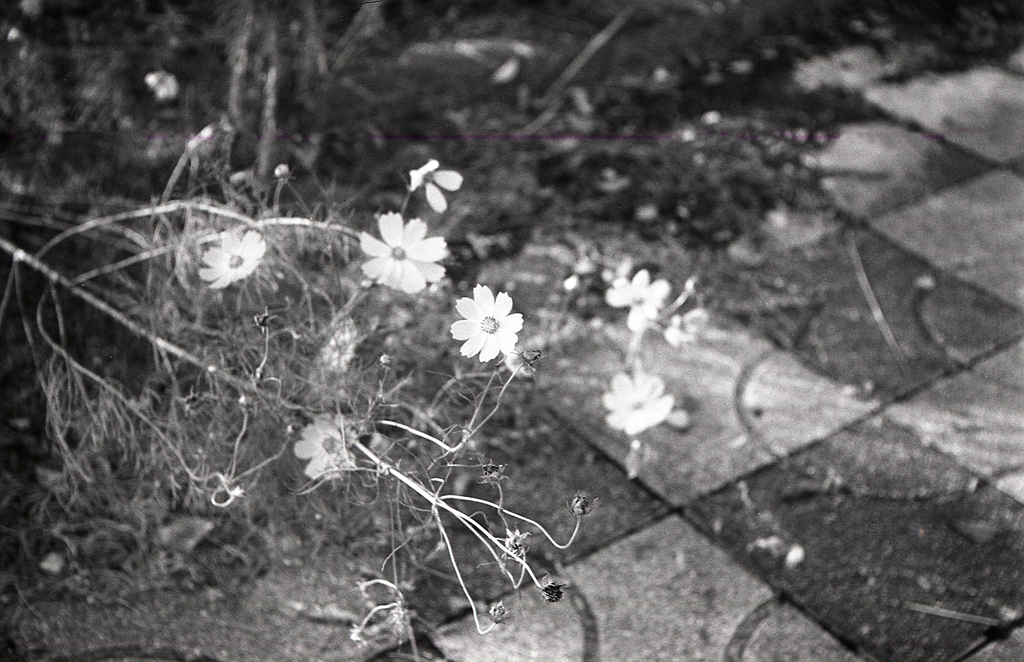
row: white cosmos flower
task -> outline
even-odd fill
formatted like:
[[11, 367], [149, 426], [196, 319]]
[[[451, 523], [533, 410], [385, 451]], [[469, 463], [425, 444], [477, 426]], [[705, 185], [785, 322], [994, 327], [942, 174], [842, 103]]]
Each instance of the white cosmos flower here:
[[606, 421], [609, 426], [622, 431], [631, 436], [664, 422], [671, 412], [674, 404], [674, 397], [670, 394], [664, 394], [665, 386], [661, 378], [636, 371], [632, 377], [621, 373], [612, 378], [609, 391], [603, 394], [602, 400], [605, 408], [609, 410]]
[[370, 278], [387, 286], [414, 294], [424, 289], [428, 284], [444, 278], [446, 268], [436, 263], [448, 255], [444, 237], [425, 238], [428, 226], [419, 219], [411, 219], [408, 224], [404, 224], [401, 214], [390, 212], [381, 215], [377, 221], [383, 242], [364, 232], [360, 233], [361, 249], [372, 258], [362, 265], [363, 272]]
[[447, 202], [441, 190], [456, 191], [461, 188], [463, 181], [462, 175], [456, 171], [450, 170], [439, 170], [439, 162], [432, 158], [423, 166], [415, 170], [410, 171], [410, 180], [409, 189], [410, 193], [416, 191], [420, 186], [424, 186], [427, 202], [436, 213], [443, 213], [447, 208]]
[[199, 269], [199, 276], [214, 289], [221, 289], [236, 281], [243, 279], [252, 274], [259, 265], [266, 251], [266, 243], [261, 234], [253, 230], [247, 230], [243, 233], [239, 230], [222, 233], [220, 245], [209, 248], [201, 259], [206, 266]]
[[180, 86], [176, 77], [172, 74], [162, 70], [158, 70], [146, 74], [143, 81], [152, 92], [157, 102], [165, 102], [172, 101], [177, 98], [180, 90]]
[[355, 434], [340, 413], [333, 416], [323, 414], [317, 416], [314, 421], [303, 429], [300, 440], [296, 442], [293, 451], [298, 458], [309, 461], [303, 472], [311, 479], [338, 477], [341, 472], [354, 470], [357, 468], [346, 443], [345, 434]]
[[673, 315], [668, 326], [664, 331], [664, 336], [667, 342], [674, 347], [680, 347], [682, 344], [695, 341], [703, 330], [708, 327], [710, 318], [706, 308], [695, 308], [682, 315]]
[[652, 320], [656, 319], [670, 291], [671, 287], [667, 280], [661, 279], [651, 282], [648, 270], [639, 270], [630, 281], [623, 277], [617, 278], [606, 292], [606, 302], [613, 307], [631, 307], [627, 320], [627, 327], [636, 334], [644, 330]]
[[454, 339], [466, 341], [460, 349], [461, 354], [467, 357], [471, 357], [479, 353], [479, 361], [485, 362], [495, 358], [500, 353], [506, 355], [513, 353], [518, 339], [517, 334], [522, 328], [524, 318], [518, 313], [510, 314], [513, 303], [511, 297], [507, 293], [499, 292], [496, 298], [488, 287], [478, 284], [474, 289], [472, 299], [465, 297], [456, 302], [457, 311], [466, 319], [454, 322], [451, 327], [451, 333]]

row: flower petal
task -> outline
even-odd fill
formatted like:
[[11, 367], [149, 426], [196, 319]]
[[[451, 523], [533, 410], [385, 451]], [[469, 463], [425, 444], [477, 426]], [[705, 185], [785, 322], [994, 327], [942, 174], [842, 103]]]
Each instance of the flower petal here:
[[647, 288], [650, 284], [650, 272], [646, 269], [642, 269], [633, 276], [631, 283], [632, 287], [637, 290], [642, 290]]
[[312, 479], [318, 478], [328, 472], [331, 467], [330, 456], [325, 453], [313, 457], [307, 465], [304, 470], [305, 475]]
[[495, 319], [500, 320], [505, 317], [508, 316], [512, 309], [513, 302], [510, 296], [504, 292], [499, 292], [496, 296], [492, 315]]
[[482, 363], [493, 359], [498, 356], [500, 349], [500, 344], [495, 334], [483, 333], [485, 342], [480, 352], [479, 358]]
[[378, 225], [382, 239], [389, 247], [393, 248], [402, 246], [403, 232], [403, 220], [401, 215], [395, 212], [389, 212], [381, 215], [378, 219]]
[[467, 320], [460, 320], [452, 323], [450, 330], [452, 337], [456, 340], [462, 341], [467, 340], [477, 334], [482, 333], [479, 322], [475, 322]]
[[420, 241], [425, 237], [427, 230], [427, 224], [418, 218], [410, 219], [408, 224], [404, 227], [403, 238], [401, 244], [407, 250], [415, 243]]
[[230, 261], [232, 254], [219, 247], [214, 247], [205, 251], [202, 257], [202, 262], [211, 267], [217, 268], [222, 266], [226, 267]]
[[497, 340], [500, 352], [504, 355], [510, 355], [515, 349], [518, 339], [517, 335], [515, 333], [506, 331], [500, 329], [493, 335]]
[[361, 265], [362, 270], [367, 277], [376, 281], [381, 281], [390, 271], [395, 260], [389, 257], [380, 257], [369, 260]]
[[267, 247], [266, 241], [260, 233], [252, 230], [247, 230], [241, 241], [240, 254], [248, 260], [260, 261], [265, 254]]
[[232, 231], [228, 231], [221, 234], [221, 241], [220, 245], [221, 249], [232, 255], [240, 254], [242, 250], [242, 231], [234, 230]]
[[411, 193], [420, 187], [422, 184], [426, 175], [431, 172], [439, 168], [439, 163], [436, 159], [431, 159], [424, 165], [417, 169], [410, 171], [410, 182], [409, 189]]
[[457, 311], [465, 318], [478, 324], [487, 316], [477, 301], [468, 297], [464, 297], [455, 303]]
[[499, 325], [499, 331], [509, 332], [514, 334], [519, 332], [523, 326], [523, 317], [521, 313], [514, 313], [500, 320]]
[[477, 284], [474, 288], [473, 293], [473, 297], [483, 313], [482, 317], [494, 316], [495, 300], [494, 296], [489, 287]]
[[406, 260], [399, 262], [401, 272], [400, 279], [400, 289], [408, 293], [416, 293], [421, 291], [426, 288], [427, 283], [423, 275], [413, 262]]
[[430, 237], [404, 246], [406, 253], [410, 259], [425, 262], [436, 262], [444, 259], [447, 255], [447, 245], [444, 237]]
[[645, 299], [649, 301], [656, 301], [659, 307], [668, 296], [671, 290], [671, 285], [666, 279], [659, 279], [651, 284], [645, 294]]
[[318, 441], [303, 438], [296, 442], [293, 449], [296, 456], [301, 459], [308, 459], [325, 452], [323, 444]]
[[393, 289], [401, 289], [402, 277], [403, 275], [402, 262], [390, 258], [387, 262], [387, 268], [378, 280], [378, 282]]
[[432, 179], [438, 186], [448, 191], [456, 191], [460, 189], [463, 183], [463, 176], [456, 171], [448, 170], [438, 170], [433, 174]]
[[199, 274], [200, 278], [208, 282], [208, 286], [212, 289], [222, 289], [228, 286], [232, 281], [229, 272], [219, 268], [199, 268]]
[[605, 296], [606, 301], [610, 306], [618, 308], [631, 306], [633, 298], [633, 289], [629, 282], [623, 279], [617, 280], [613, 283], [612, 287], [607, 290]]
[[461, 354], [466, 357], [471, 357], [475, 355], [483, 348], [489, 334], [483, 333], [481, 332], [474, 335], [470, 338], [461, 346], [460, 351]]
[[649, 319], [642, 306], [632, 306], [627, 319], [627, 328], [634, 333], [641, 333], [648, 325]]
[[421, 273], [428, 283], [434, 283], [444, 278], [446, 271], [445, 267], [432, 262], [423, 262], [415, 260], [412, 262]]
[[373, 237], [365, 232], [360, 232], [360, 246], [363, 252], [373, 257], [382, 257], [389, 256], [392, 252], [392, 248], [385, 243]]
[[615, 429], [626, 431], [628, 417], [626, 413], [616, 410], [612, 410], [605, 419], [608, 426]]
[[441, 190], [434, 184], [428, 181], [425, 185], [425, 189], [426, 199], [430, 207], [437, 213], [443, 213], [447, 208], [447, 202]]

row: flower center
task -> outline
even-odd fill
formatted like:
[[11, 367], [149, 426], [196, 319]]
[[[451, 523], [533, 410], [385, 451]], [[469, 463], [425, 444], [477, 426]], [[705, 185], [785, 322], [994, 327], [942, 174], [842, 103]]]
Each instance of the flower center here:
[[328, 437], [323, 440], [322, 446], [326, 453], [333, 453], [337, 448], [339, 440], [333, 437]]
[[391, 254], [393, 259], [400, 261], [406, 259], [407, 255], [405, 250], [401, 247], [393, 247]]
[[644, 409], [646, 405], [646, 403], [642, 401], [637, 401], [632, 404], [632, 408], [634, 411], [638, 411]]
[[493, 334], [497, 332], [499, 325], [496, 319], [492, 317], [485, 317], [480, 323], [482, 331], [486, 333]]
[[243, 257], [239, 255], [232, 255], [229, 261], [229, 268], [233, 269], [237, 269], [241, 267], [244, 261]]

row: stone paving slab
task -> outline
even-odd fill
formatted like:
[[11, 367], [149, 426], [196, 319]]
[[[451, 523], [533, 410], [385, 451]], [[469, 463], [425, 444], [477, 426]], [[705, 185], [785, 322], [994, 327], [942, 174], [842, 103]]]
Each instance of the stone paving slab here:
[[862, 122], [841, 127], [837, 138], [829, 143], [821, 152], [810, 159], [810, 164], [822, 174], [821, 184], [830, 194], [838, 207], [858, 217], [869, 218], [921, 198], [934, 191], [979, 174], [989, 168], [987, 164], [963, 150], [927, 135], [885, 122]]
[[723, 659], [727, 662], [856, 662], [862, 659], [846, 648], [817, 624], [793, 606], [773, 599], [754, 610], [737, 629], [732, 641], [735, 645], [728, 649]]
[[927, 259], [937, 266], [1001, 296], [1007, 301], [1024, 307], [1024, 267], [1021, 260], [1024, 248], [1024, 177], [1008, 171], [999, 170], [940, 192], [916, 205], [901, 209], [877, 219], [872, 223], [878, 230]]
[[853, 391], [808, 370], [789, 355], [774, 348], [766, 339], [719, 319], [717, 328], [710, 329], [695, 341], [674, 349], [659, 335], [647, 334], [638, 355], [646, 370], [663, 378], [677, 405], [690, 413], [690, 427], [682, 431], [663, 424], [638, 435], [644, 447], [639, 456], [629, 459], [631, 438], [606, 426], [606, 413], [601, 400], [613, 375], [623, 371], [623, 357], [630, 333], [620, 324], [606, 324], [602, 334], [591, 334], [551, 353], [543, 381], [552, 408], [586, 435], [590, 442], [624, 465], [634, 462], [638, 477], [643, 483], [674, 504], [682, 504], [822, 437], [870, 411], [878, 403], [858, 399]]
[[862, 385], [864, 391], [883, 401], [909, 391], [1018, 337], [1024, 330], [1024, 315], [998, 298], [946, 274], [915, 255], [876, 233], [852, 229], [827, 236], [814, 247], [770, 255], [758, 266], [723, 265], [704, 280], [715, 299], [711, 304], [750, 324], [789, 349], [807, 365], [841, 383]]
[[905, 662], [954, 660], [984, 640], [988, 626], [1009, 624], [1024, 613], [1024, 507], [992, 487], [979, 485], [978, 479], [945, 456], [923, 446], [913, 432], [878, 417], [841, 433], [688, 508], [686, 513], [710, 535], [845, 642], [881, 661]]
[[1024, 155], [1024, 78], [993, 67], [981, 67], [960, 73], [923, 76], [904, 83], [875, 85], [866, 89], [865, 98], [893, 115], [915, 122], [951, 141], [994, 161], [1007, 162]]
[[886, 411], [886, 416], [915, 432], [924, 443], [938, 448], [974, 471], [991, 479], [997, 487], [1024, 503], [1024, 368], [1024, 344], [1019, 344], [979, 364], [969, 371], [938, 383], [909, 400], [892, 405]]
[[14, 637], [20, 649], [40, 651], [48, 659], [206, 659], [216, 662], [307, 662], [314, 659], [329, 662], [360, 662], [395, 644], [396, 638], [386, 636], [361, 646], [348, 637], [352, 617], [361, 618], [368, 609], [356, 587], [360, 577], [348, 570], [342, 557], [331, 553], [306, 566], [289, 568], [279, 565], [236, 596], [208, 592], [152, 591], [132, 599], [130, 603], [97, 605], [71, 600], [34, 603], [21, 620]]
[[[519, 592], [502, 598], [502, 604], [510, 611], [509, 620], [484, 635], [479, 634], [471, 616], [437, 629], [432, 637], [433, 641], [451, 662], [524, 662], [534, 660], [557, 662], [580, 662], [595, 658], [585, 656], [585, 628], [571, 600], [565, 599], [558, 603], [547, 603], [533, 585], [528, 585]], [[482, 624], [485, 628], [492, 622], [483, 615]]]
[[1018, 662], [1024, 658], [1024, 631], [1019, 629], [1012, 632], [1010, 636], [1004, 640], [992, 642], [969, 658], [970, 662]]
[[[778, 603], [758, 580], [754, 579], [679, 518], [672, 517], [569, 567], [571, 582], [561, 603], [544, 603], [533, 588], [506, 597], [502, 603], [515, 610], [513, 619], [486, 635], [478, 635], [470, 617], [440, 628], [433, 639], [452, 662], [510, 662], [522, 660], [561, 660], [579, 662], [601, 659], [629, 662], [633, 660], [723, 660], [731, 662], [857, 662], [859, 658], [795, 608]], [[575, 611], [567, 606], [575, 600]]]
[[584, 595], [597, 622], [602, 659], [630, 662], [721, 660], [738, 626], [747, 614], [771, 596], [767, 586], [750, 575], [723, 552], [678, 517], [672, 517], [601, 551], [571, 568], [572, 579]]

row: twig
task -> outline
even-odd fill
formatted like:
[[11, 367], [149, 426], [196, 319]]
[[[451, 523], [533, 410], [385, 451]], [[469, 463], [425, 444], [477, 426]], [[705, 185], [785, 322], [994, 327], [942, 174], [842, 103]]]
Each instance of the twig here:
[[109, 316], [135, 334], [145, 339], [157, 348], [175, 356], [203, 371], [216, 376], [243, 392], [256, 393], [256, 388], [250, 383], [226, 373], [221, 372], [218, 366], [206, 363], [186, 350], [152, 333], [107, 303], [91, 293], [76, 286], [72, 281], [33, 256], [29, 254], [4, 238], [0, 236], [0, 249], [9, 254], [16, 263], [23, 263], [45, 276], [48, 280], [65, 288], [74, 296], [79, 298]]
[[278, 32], [276, 20], [270, 20], [265, 39], [268, 63], [263, 91], [263, 105], [260, 124], [260, 133], [257, 149], [257, 157], [256, 172], [261, 179], [269, 176], [274, 165], [272, 161], [274, 157], [274, 146], [278, 131], [276, 117], [277, 112], [279, 57], [280, 46], [278, 42]]
[[359, 41], [379, 30], [383, 23], [382, 12], [383, 2], [363, 2], [341, 37], [332, 50], [337, 50], [338, 54], [333, 63], [329, 68], [330, 73], [335, 74], [343, 69], [351, 57]]
[[249, 1], [243, 4], [245, 14], [236, 38], [232, 43], [229, 55], [230, 69], [230, 78], [227, 104], [229, 117], [234, 126], [241, 128], [245, 126], [242, 108], [242, 101], [245, 77], [249, 67], [249, 47], [252, 37], [254, 18], [253, 6]]
[[988, 626], [997, 626], [1001, 624], [1000, 620], [956, 611], [934, 606], [925, 605], [911, 602], [904, 602], [904, 606], [908, 609], [919, 612], [944, 618]]
[[[596, 34], [550, 86], [537, 104], [545, 108], [545, 112], [540, 117], [544, 117], [547, 110], [562, 93], [566, 87], [579, 73], [582, 69], [599, 50], [604, 47], [627, 22], [635, 10], [635, 6], [629, 4], [604, 28]], [[538, 119], [529, 124], [523, 131], [525, 133], [534, 131], [539, 128]]]
[[[201, 202], [187, 201], [176, 201], [154, 206], [87, 220], [64, 231], [55, 236], [36, 252], [35, 256], [41, 258], [55, 246], [69, 237], [74, 235], [83, 233], [98, 227], [122, 221], [149, 217], [173, 212], [185, 209], [192, 209], [229, 218], [255, 227], [256, 222], [250, 218], [232, 210]], [[135, 240], [141, 248], [146, 248], [148, 244], [143, 240]]]
[[859, 285], [871, 311], [874, 321], [879, 328], [890, 350], [898, 360], [898, 365], [902, 373], [908, 372], [908, 360], [886, 319], [877, 299], [861, 259], [855, 238], [852, 234], [848, 234], [846, 244], [847, 249]]

